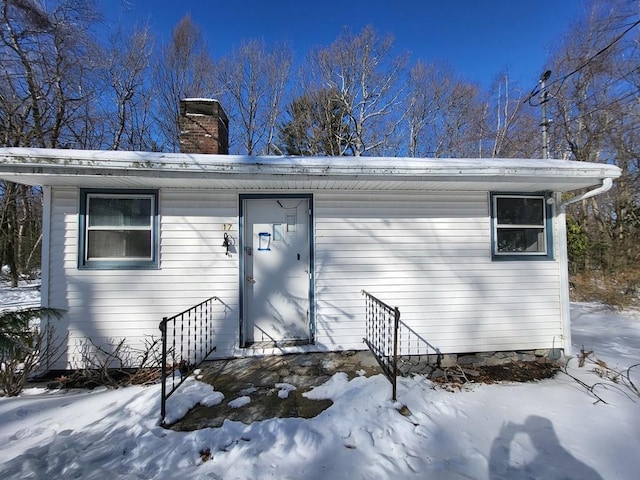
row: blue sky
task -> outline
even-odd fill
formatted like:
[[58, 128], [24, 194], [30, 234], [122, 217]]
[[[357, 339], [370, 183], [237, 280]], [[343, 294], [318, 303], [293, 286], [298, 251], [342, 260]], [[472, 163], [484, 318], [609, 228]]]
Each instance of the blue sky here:
[[97, 0], [106, 15], [107, 27], [118, 21], [125, 24], [149, 22], [160, 43], [168, 40], [172, 27], [188, 12], [205, 33], [214, 58], [223, 56], [242, 40], [261, 38], [268, 42], [286, 39], [301, 59], [312, 47], [329, 45], [346, 26], [356, 33], [370, 23], [380, 33], [390, 33], [395, 35], [397, 52], [411, 51], [413, 60], [446, 61], [466, 79], [488, 86], [499, 72], [505, 71], [525, 89], [534, 86], [543, 70], [551, 48], [559, 42], [570, 26], [583, 14], [586, 7], [585, 0], [327, 0], [309, 2], [304, 0], [229, 0], [216, 2], [208, 0]]

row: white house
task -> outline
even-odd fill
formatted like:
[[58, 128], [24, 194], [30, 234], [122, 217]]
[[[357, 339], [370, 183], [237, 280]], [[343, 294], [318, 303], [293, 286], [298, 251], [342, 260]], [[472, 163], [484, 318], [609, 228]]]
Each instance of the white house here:
[[[444, 354], [455, 353], [561, 348], [570, 351], [570, 337], [564, 193], [587, 189], [587, 196], [606, 191], [621, 172], [613, 165], [542, 159], [443, 159], [348, 157], [256, 157], [193, 153], [165, 153], [4, 148], [0, 150], [0, 179], [44, 188], [42, 305], [62, 309], [65, 315], [53, 325], [68, 332], [69, 351], [57, 368], [81, 367], [80, 349], [88, 337], [97, 342], [123, 337], [134, 343], [158, 332], [158, 322], [215, 294], [226, 306], [214, 324], [218, 357], [249, 355], [266, 342], [281, 346], [279, 351], [365, 349], [363, 288], [401, 311], [403, 320]], [[216, 101], [198, 99], [183, 101], [185, 145], [185, 150], [226, 151], [226, 118]]]

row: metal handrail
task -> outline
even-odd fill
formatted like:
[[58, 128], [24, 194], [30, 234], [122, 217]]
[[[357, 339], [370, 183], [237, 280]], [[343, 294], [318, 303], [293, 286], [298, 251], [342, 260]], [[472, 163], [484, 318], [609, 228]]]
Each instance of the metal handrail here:
[[[224, 305], [219, 298], [214, 296], [171, 317], [164, 317], [159, 325], [162, 337], [161, 393], [161, 421], [164, 425], [166, 414], [166, 401], [189, 376], [216, 348], [214, 344], [213, 313], [214, 300]], [[176, 380], [176, 370], [180, 375]]]
[[375, 356], [383, 371], [392, 384], [392, 400], [397, 401], [397, 378], [398, 342], [397, 342], [400, 317], [400, 310], [396, 307], [391, 307], [363, 289], [361, 292], [366, 298], [365, 327], [365, 337], [363, 340]]
[[441, 355], [440, 351], [400, 319], [400, 312], [398, 307], [392, 307], [366, 291], [362, 289], [362, 294], [366, 296], [365, 317], [365, 336], [363, 340], [372, 352], [392, 385], [392, 400], [397, 401], [397, 379], [399, 371], [398, 363], [401, 358], [404, 362], [411, 357], [426, 357], [429, 361], [429, 351], [432, 350], [436, 357], [437, 366], [440, 364]]

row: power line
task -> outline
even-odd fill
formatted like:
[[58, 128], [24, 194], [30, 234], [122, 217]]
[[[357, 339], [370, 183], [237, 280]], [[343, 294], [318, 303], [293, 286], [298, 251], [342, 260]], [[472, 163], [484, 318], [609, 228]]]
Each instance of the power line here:
[[[600, 95], [604, 92], [610, 92], [613, 88], [615, 92], [616, 85], [622, 82], [633, 83], [632, 81], [627, 78], [632, 74], [640, 70], [640, 66], [637, 66], [628, 72], [616, 78], [610, 77], [608, 79], [604, 84], [598, 86], [586, 97], [577, 100], [575, 105], [587, 104]], [[634, 83], [634, 94], [637, 89]], [[554, 95], [550, 95], [550, 97], [555, 99]], [[621, 93], [625, 93], [624, 89]]]
[[[582, 105], [587, 105], [593, 101], [598, 99], [598, 96], [604, 92], [616, 88], [616, 85], [622, 82], [631, 82], [628, 77], [638, 71], [640, 71], [640, 66], [636, 66], [629, 71], [621, 75], [617, 78], [610, 78], [602, 85], [598, 86], [597, 90], [592, 92], [586, 97], [576, 100], [575, 107]], [[632, 89], [620, 92], [620, 96], [603, 105], [596, 106], [591, 110], [573, 117], [572, 120], [578, 120], [593, 114], [600, 110], [604, 110], [617, 103], [624, 101], [630, 97], [634, 97], [640, 94], [640, 89], [636, 86], [634, 84]], [[556, 113], [550, 121], [551, 123], [555, 119], [560, 119], [562, 116]]]
[[555, 84], [560, 82], [561, 84], [560, 88], [565, 81], [571, 76], [585, 68], [587, 66], [597, 57], [605, 52], [611, 48], [627, 33], [640, 24], [640, 20], [637, 20], [615, 38], [606, 46], [593, 55], [577, 68], [560, 78], [555, 80], [549, 84], [549, 88]]
[[[640, 90], [636, 90], [628, 93], [627, 94], [615, 99], [610, 102], [606, 104], [595, 108], [590, 111], [582, 113], [570, 119], [573, 121], [580, 119], [593, 114], [599, 111], [607, 108], [630, 97], [638, 95], [640, 92]], [[556, 113], [555, 118], [561, 118], [561, 116]]]
[[[559, 90], [567, 79], [580, 71], [586, 67], [596, 58], [610, 49], [625, 35], [634, 28], [640, 24], [640, 20], [637, 20], [617, 36], [608, 44], [586, 60], [580, 65], [570, 72], [555, 80], [546, 85], [546, 88], [550, 88], [559, 83], [561, 84], [556, 88]], [[542, 90], [537, 84], [532, 90], [525, 100], [527, 102], [532, 106], [538, 106], [541, 104], [532, 104], [530, 100]]]

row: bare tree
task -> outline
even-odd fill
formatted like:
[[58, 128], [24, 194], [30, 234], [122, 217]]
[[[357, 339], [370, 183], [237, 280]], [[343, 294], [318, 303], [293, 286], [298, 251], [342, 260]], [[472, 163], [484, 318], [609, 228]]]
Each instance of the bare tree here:
[[92, 75], [95, 44], [91, 39], [90, 30], [97, 17], [86, 5], [71, 0], [54, 2], [51, 11], [33, 0], [3, 0], [0, 4], [0, 53], [3, 59], [2, 83], [4, 83], [1, 109], [4, 117], [10, 120], [4, 134], [7, 144], [27, 146], [52, 147], [75, 145], [77, 141], [77, 113], [81, 106], [92, 103]]
[[637, 112], [640, 99], [638, 92], [640, 67], [629, 59], [637, 58], [640, 39], [640, 16], [634, 3], [613, 0], [606, 2], [593, 2], [585, 20], [572, 29], [554, 57], [550, 67], [555, 73], [548, 86], [551, 99], [550, 109], [554, 127], [552, 131], [555, 149], [575, 160], [614, 163], [622, 169], [622, 175], [611, 192], [604, 196], [593, 197], [572, 208], [570, 212], [576, 239], [586, 243], [586, 255], [571, 260], [581, 264], [573, 266], [572, 271], [598, 278], [597, 293], [607, 292], [612, 295], [633, 294], [640, 285], [640, 250], [637, 239], [640, 234], [640, 184], [638, 176], [638, 148], [640, 144], [640, 117]]
[[394, 40], [391, 35], [380, 37], [373, 27], [367, 26], [357, 36], [346, 31], [328, 47], [316, 51], [311, 54], [309, 63], [310, 77], [314, 83], [305, 87], [316, 91], [326, 89], [335, 93], [347, 120], [348, 127], [334, 133], [342, 136], [334, 143], [343, 147], [340, 156], [351, 152], [355, 156], [384, 152], [388, 141], [395, 134], [395, 128], [400, 121], [401, 104], [404, 87], [402, 80], [407, 63], [408, 54], [395, 56], [393, 52]]
[[227, 56], [221, 59], [217, 66], [217, 77], [223, 92], [224, 103], [230, 120], [230, 144], [238, 143], [240, 152], [248, 155], [282, 153], [276, 145], [277, 128], [282, 106], [282, 100], [289, 76], [293, 55], [289, 47], [283, 43], [268, 47], [263, 40], [250, 40], [242, 43]]
[[429, 126], [434, 124], [444, 107], [446, 89], [438, 70], [436, 66], [419, 61], [411, 69], [409, 73], [409, 88], [406, 105], [406, 115], [408, 139], [408, 155], [412, 157], [429, 155], [423, 149], [425, 141], [424, 136]]
[[173, 29], [171, 42], [163, 47], [156, 65], [154, 91], [157, 97], [156, 120], [162, 142], [159, 148], [175, 151], [179, 149], [178, 141], [180, 132], [179, 123], [179, 100], [188, 97], [214, 96], [214, 75], [213, 62], [200, 29], [192, 20], [190, 16], [186, 14]]
[[115, 150], [123, 149], [134, 150], [154, 150], [156, 147], [153, 141], [151, 110], [152, 104], [150, 77], [151, 59], [153, 47], [153, 40], [148, 25], [135, 29], [127, 35], [119, 28], [110, 38], [108, 49], [105, 53], [105, 67], [109, 96], [113, 99], [114, 111], [108, 111], [105, 119], [109, 125], [109, 133], [112, 138], [109, 147]]
[[408, 140], [408, 151], [411, 156], [441, 157], [470, 156], [482, 156], [482, 146], [486, 117], [486, 106], [480, 89], [477, 85], [460, 80], [450, 67], [439, 65], [430, 65], [419, 62], [410, 70], [405, 119], [405, 136]]
[[492, 85], [488, 102], [488, 111], [487, 138], [490, 149], [490, 156], [495, 158], [500, 157], [532, 158], [540, 151], [539, 118], [533, 106], [526, 102], [524, 92], [515, 86], [506, 73], [502, 73], [496, 79]]
[[[0, 129], [3, 145], [58, 148], [63, 147], [83, 147], [95, 144], [80, 112], [94, 108], [94, 95], [96, 46], [91, 37], [91, 29], [97, 17], [88, 4], [68, 0], [40, 3], [33, 0], [2, 0], [0, 4], [0, 50], [3, 66], [0, 76]], [[4, 260], [10, 265], [13, 285], [17, 283], [18, 274], [27, 267], [27, 259], [31, 258], [37, 242], [28, 242], [29, 237], [39, 237], [39, 225], [36, 213], [40, 211], [38, 191], [25, 187], [7, 183], [2, 186], [2, 204], [0, 208], [1, 240]]]

